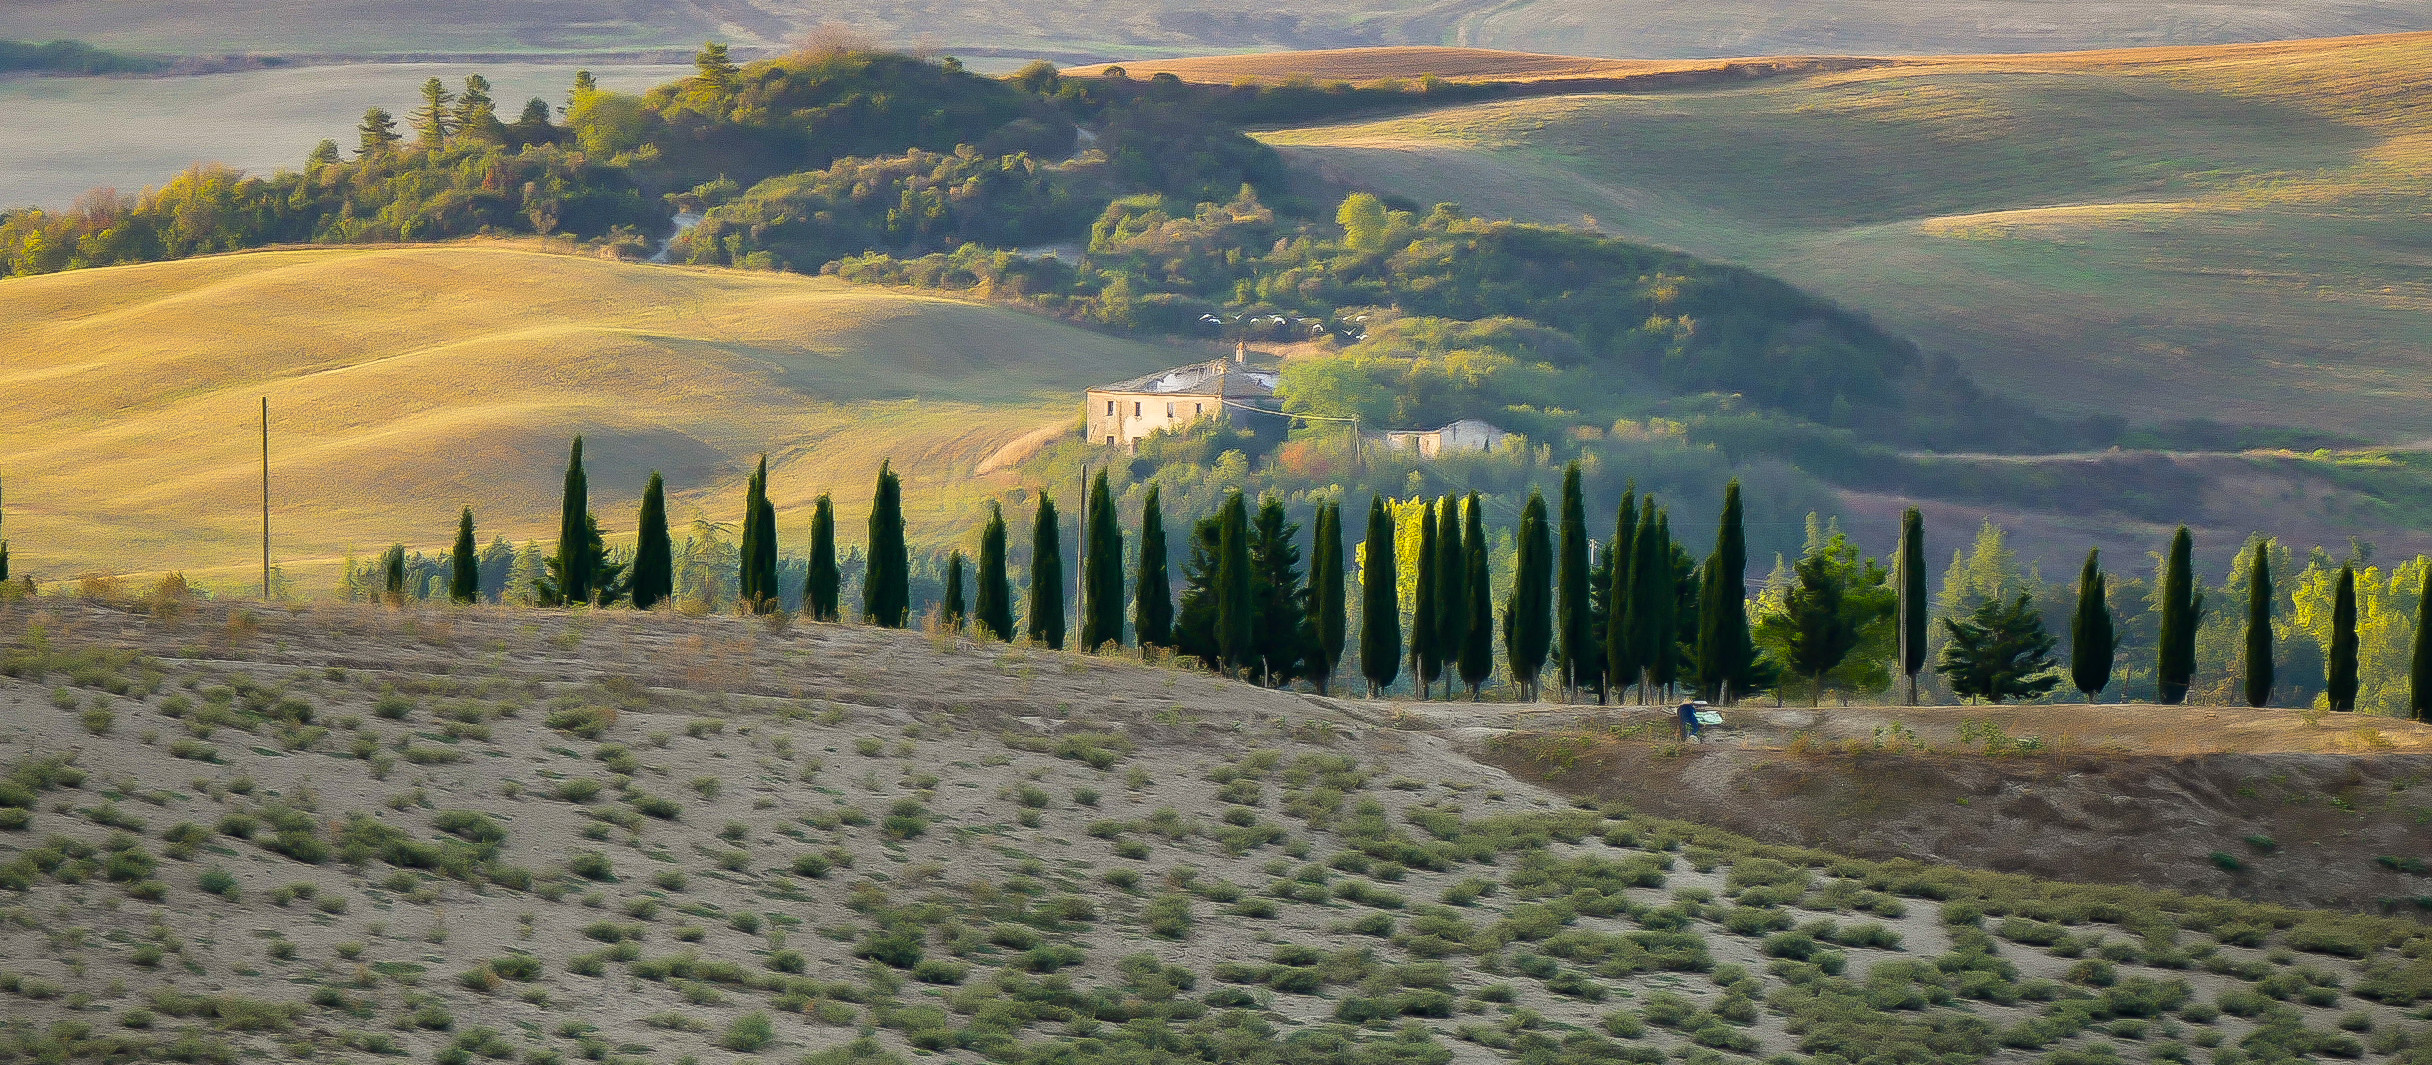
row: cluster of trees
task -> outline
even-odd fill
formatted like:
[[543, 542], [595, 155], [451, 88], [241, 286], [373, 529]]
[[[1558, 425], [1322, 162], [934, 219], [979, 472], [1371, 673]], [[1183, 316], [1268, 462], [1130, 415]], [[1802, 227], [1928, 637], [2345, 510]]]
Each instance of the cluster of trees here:
[[156, 73], [170, 67], [168, 61], [158, 57], [105, 50], [74, 40], [55, 40], [41, 43], [0, 38], [0, 73], [29, 72], [94, 76]]

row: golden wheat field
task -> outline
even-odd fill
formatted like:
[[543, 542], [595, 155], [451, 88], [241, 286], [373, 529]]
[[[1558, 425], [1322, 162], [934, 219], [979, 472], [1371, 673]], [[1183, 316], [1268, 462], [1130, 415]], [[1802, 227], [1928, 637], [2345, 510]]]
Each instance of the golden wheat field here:
[[56, 578], [105, 559], [126, 573], [179, 569], [207, 582], [237, 584], [258, 571], [260, 400], [269, 399], [275, 559], [294, 577], [325, 576], [344, 553], [401, 541], [429, 551], [444, 546], [460, 506], [474, 506], [483, 536], [550, 537], [569, 438], [586, 435], [593, 503], [607, 529], [630, 536], [637, 499], [651, 469], [666, 474], [672, 521], [735, 521], [753, 461], [765, 451], [782, 529], [805, 536], [808, 506], [832, 489], [850, 527], [884, 458], [903, 471], [915, 537], [960, 534], [980, 489], [1012, 485], [1010, 471], [973, 472], [1006, 443], [1077, 417], [1080, 388], [1179, 361], [1175, 351], [1095, 335], [1011, 310], [808, 277], [616, 263], [509, 244], [449, 246], [269, 251], [0, 281], [0, 319], [16, 323], [0, 342], [0, 440], [7, 534], [18, 569]]

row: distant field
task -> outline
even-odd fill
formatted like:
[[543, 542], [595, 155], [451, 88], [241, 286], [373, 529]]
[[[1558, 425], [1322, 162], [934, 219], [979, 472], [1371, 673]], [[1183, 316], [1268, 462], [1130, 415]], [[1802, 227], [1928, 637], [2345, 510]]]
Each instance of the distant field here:
[[2432, 104], [2432, 34], [2221, 48], [1936, 59], [1716, 88], [1557, 97], [1456, 108], [1382, 122], [1277, 132], [1267, 138], [1323, 177], [1495, 215], [1581, 224], [1767, 270], [1873, 313], [1893, 328], [1959, 358], [1978, 379], [2059, 411], [2116, 413], [2135, 423], [2210, 417], [2234, 424], [2309, 427], [2393, 442], [2420, 440], [2432, 382], [2424, 372], [2432, 323]]
[[17, 323], [0, 341], [0, 455], [5, 455], [6, 525], [17, 567], [56, 578], [108, 559], [127, 573], [173, 568], [216, 580], [243, 581], [258, 537], [258, 397], [271, 401], [275, 555], [292, 572], [323, 579], [339, 555], [402, 540], [424, 550], [442, 549], [461, 505], [474, 505], [487, 537], [550, 538], [568, 438], [587, 433], [594, 503], [608, 529], [630, 535], [639, 493], [652, 468], [667, 475], [672, 520], [734, 521], [754, 456], [769, 453], [773, 496], [788, 538], [807, 537], [807, 509], [819, 492], [832, 489], [854, 523], [882, 458], [904, 471], [915, 539], [956, 536], [968, 530], [974, 489], [1010, 486], [1010, 473], [975, 479], [974, 467], [1010, 440], [1077, 414], [1079, 388], [1176, 362], [1173, 351], [1102, 337], [1009, 310], [797, 276], [629, 265], [509, 246], [462, 246], [266, 252], [0, 281], [0, 319]]
[[6, 130], [10, 150], [0, 153], [0, 207], [31, 205], [63, 208], [92, 187], [110, 187], [129, 193], [157, 185], [195, 163], [225, 163], [256, 172], [299, 167], [313, 143], [332, 137], [351, 152], [356, 140], [354, 130], [366, 108], [377, 104], [402, 117], [418, 104], [417, 90], [426, 78], [438, 76], [457, 89], [466, 74], [480, 72], [493, 83], [493, 94], [508, 119], [533, 95], [561, 107], [576, 70], [587, 65], [605, 87], [634, 92], [687, 73], [690, 67], [540, 63], [367, 63], [313, 66], [159, 78], [0, 77], [0, 129]]
[[1401, 0], [1350, 0], [1284, 9], [1250, 0], [1088, 0], [977, 5], [938, 0], [899, 0], [878, 6], [831, 0], [595, 0], [432, 0], [414, 5], [374, 0], [13, 0], [0, 11], [0, 38], [83, 38], [99, 45], [175, 53], [270, 52], [363, 55], [500, 53], [553, 54], [686, 48], [713, 37], [747, 48], [773, 48], [821, 25], [845, 24], [889, 43], [933, 46], [967, 55], [1035, 54], [1080, 61], [1290, 48], [1445, 45], [1619, 57], [1673, 58], [1786, 54], [1912, 54], [2052, 50], [2145, 44], [2212, 43], [2432, 29], [2432, 8], [2406, 0], [1955, 0], [1834, 0], [1830, 3], [1740, 0], [1685, 5], [1657, 0], [1464, 0], [1427, 4]]

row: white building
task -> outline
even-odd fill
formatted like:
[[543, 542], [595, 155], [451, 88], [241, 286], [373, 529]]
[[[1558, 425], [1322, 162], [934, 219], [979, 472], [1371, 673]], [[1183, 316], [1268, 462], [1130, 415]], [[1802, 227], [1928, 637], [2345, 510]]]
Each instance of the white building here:
[[1493, 450], [1512, 434], [1488, 423], [1475, 419], [1462, 419], [1437, 429], [1390, 431], [1383, 434], [1383, 445], [1392, 450], [1416, 450], [1423, 458], [1434, 458], [1445, 452], [1484, 452]]

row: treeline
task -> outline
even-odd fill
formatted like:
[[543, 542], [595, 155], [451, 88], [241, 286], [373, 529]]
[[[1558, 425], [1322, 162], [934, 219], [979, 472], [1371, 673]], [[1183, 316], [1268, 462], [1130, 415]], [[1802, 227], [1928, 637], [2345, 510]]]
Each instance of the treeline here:
[[90, 76], [156, 73], [168, 69], [171, 64], [163, 58], [105, 50], [76, 40], [55, 40], [44, 43], [0, 38], [0, 73], [31, 72]]

